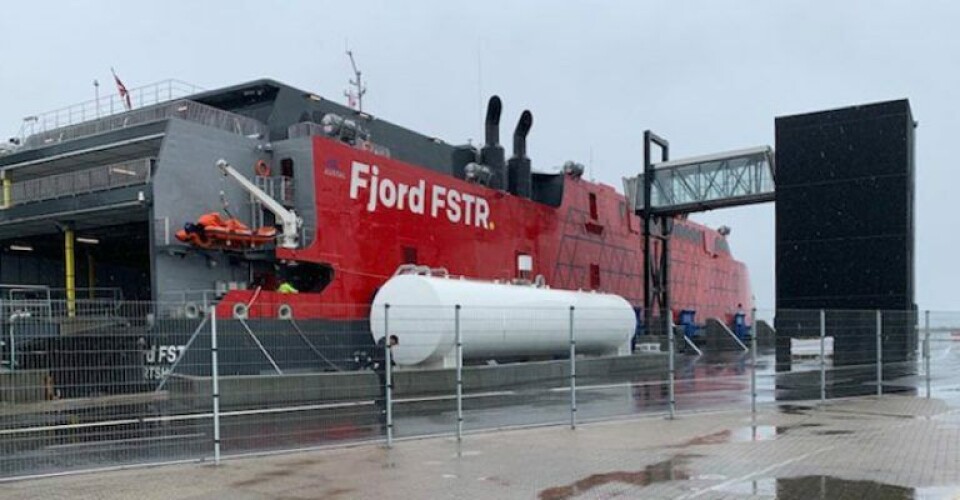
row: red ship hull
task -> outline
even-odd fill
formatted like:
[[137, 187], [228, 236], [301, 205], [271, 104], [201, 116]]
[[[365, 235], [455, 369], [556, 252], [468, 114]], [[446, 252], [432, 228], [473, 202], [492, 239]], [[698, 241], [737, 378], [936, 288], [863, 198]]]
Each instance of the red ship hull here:
[[[367, 316], [362, 306], [370, 304], [376, 291], [401, 264], [412, 263], [445, 268], [452, 274], [491, 280], [518, 278], [518, 255], [530, 255], [533, 263], [532, 275], [542, 274], [551, 288], [595, 290], [621, 295], [639, 308], [643, 303], [643, 266], [641, 220], [627, 210], [626, 199], [610, 186], [564, 175], [562, 199], [556, 207], [462, 180], [432, 170], [363, 151], [323, 137], [313, 137], [313, 151], [316, 210], [315, 238], [307, 247], [296, 250], [276, 249], [277, 259], [328, 264], [334, 269], [334, 279], [319, 293], [280, 294], [272, 291], [259, 292], [249, 315], [271, 315], [274, 308], [268, 306], [283, 303], [292, 304], [295, 318], [359, 319]], [[695, 310], [700, 321], [707, 317], [728, 318], [741, 304], [745, 311], [753, 306], [747, 268], [731, 256], [723, 235], [698, 223], [677, 219], [671, 246], [672, 311]], [[231, 291], [220, 304], [219, 314], [229, 314], [234, 303], [249, 303], [254, 297], [254, 290]]]

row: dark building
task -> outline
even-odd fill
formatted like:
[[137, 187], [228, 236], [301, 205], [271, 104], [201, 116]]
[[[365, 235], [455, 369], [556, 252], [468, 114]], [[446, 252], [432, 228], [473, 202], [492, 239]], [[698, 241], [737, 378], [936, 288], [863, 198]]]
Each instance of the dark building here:
[[778, 347], [778, 363], [789, 362], [789, 337], [819, 331], [819, 309], [827, 309], [827, 334], [834, 336], [834, 365], [875, 363], [876, 350], [876, 309], [883, 312], [883, 361], [912, 360], [916, 339], [913, 329], [914, 297], [914, 122], [908, 100], [899, 100], [776, 118], [776, 290], [778, 335], [787, 343]]

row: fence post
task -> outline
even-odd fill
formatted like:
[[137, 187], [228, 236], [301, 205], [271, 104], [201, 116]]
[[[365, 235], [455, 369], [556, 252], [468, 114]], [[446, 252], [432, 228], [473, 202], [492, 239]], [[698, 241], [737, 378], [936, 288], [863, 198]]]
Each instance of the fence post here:
[[674, 420], [676, 411], [675, 390], [675, 339], [672, 315], [668, 309], [667, 313], [668, 338], [669, 351], [668, 368], [668, 374], [669, 418]]
[[216, 310], [216, 306], [211, 306], [209, 310], [211, 325], [211, 365], [213, 416], [214, 450], [214, 461], [216, 465], [220, 465], [221, 446], [220, 437], [220, 396], [219, 389], [218, 356], [217, 329]]
[[756, 414], [757, 392], [757, 343], [757, 335], [758, 331], [756, 323], [756, 310], [754, 307], [751, 311], [751, 322], [750, 326], [751, 336], [751, 409], [752, 415], [754, 418]]
[[928, 309], [925, 313], [925, 322], [924, 326], [925, 330], [924, 353], [924, 357], [926, 381], [926, 398], [931, 398], [931, 373], [930, 369], [931, 365], [930, 360], [930, 339], [931, 335], [930, 322], [930, 312]]
[[576, 430], [576, 413], [577, 409], [576, 402], [576, 345], [574, 325], [575, 306], [569, 306], [569, 343], [570, 383], [570, 425], [572, 430]]
[[392, 359], [390, 345], [389, 320], [389, 304], [384, 304], [384, 333], [385, 343], [384, 341], [386, 371], [385, 384], [386, 437], [386, 444], [388, 448], [392, 448], [393, 440], [392, 400]]
[[877, 396], [882, 396], [883, 391], [882, 384], [882, 326], [882, 314], [880, 310], [876, 310], [876, 360], [877, 382]]
[[9, 327], [10, 360], [10, 364], [9, 368], [11, 372], [15, 372], [16, 362], [16, 351], [15, 336], [14, 332], [15, 328], [16, 314], [11, 315], [11, 319]]
[[820, 312], [820, 386], [820, 401], [824, 402], [826, 398], [826, 375], [825, 352], [825, 339], [826, 335], [825, 318], [825, 310], [821, 309]]
[[462, 376], [463, 366], [463, 351], [461, 325], [461, 304], [455, 305], [455, 326], [456, 358], [456, 394], [457, 416], [457, 423], [456, 436], [459, 445], [462, 441], [463, 423], [463, 380]]

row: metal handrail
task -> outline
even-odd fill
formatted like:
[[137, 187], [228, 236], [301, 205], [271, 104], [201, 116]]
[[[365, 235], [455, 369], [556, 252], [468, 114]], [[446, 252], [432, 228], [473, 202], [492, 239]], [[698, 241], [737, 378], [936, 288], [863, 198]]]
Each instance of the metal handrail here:
[[22, 204], [106, 190], [134, 185], [144, 184], [150, 181], [153, 158], [145, 158], [135, 160], [31, 179], [13, 183], [11, 187], [11, 196], [13, 204]]
[[[110, 92], [97, 98], [24, 118], [21, 128], [21, 142], [25, 142], [28, 136], [53, 130], [88, 121], [123, 113], [129, 111], [118, 93]], [[141, 108], [199, 93], [203, 91], [201, 87], [175, 79], [169, 79], [128, 90], [132, 107]]]
[[240, 135], [262, 137], [266, 132], [266, 126], [260, 122], [251, 118], [193, 101], [181, 99], [150, 106], [83, 122], [40, 132], [30, 135], [23, 140], [22, 150], [37, 148], [59, 143], [65, 141], [94, 135], [147, 123], [156, 122], [172, 118], [178, 118], [213, 127]]

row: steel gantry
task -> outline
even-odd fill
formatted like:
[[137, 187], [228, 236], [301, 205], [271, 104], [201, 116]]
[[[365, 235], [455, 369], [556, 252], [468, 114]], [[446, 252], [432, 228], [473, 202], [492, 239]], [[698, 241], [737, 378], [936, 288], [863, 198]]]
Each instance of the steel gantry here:
[[[644, 169], [641, 175], [624, 179], [626, 195], [634, 213], [643, 217], [644, 273], [644, 323], [647, 328], [653, 325], [653, 310], [670, 311], [669, 271], [669, 241], [675, 216], [721, 208], [771, 202], [775, 200], [775, 171], [773, 150], [769, 145], [677, 160], [669, 160], [669, 142], [648, 129], [644, 134]], [[659, 163], [652, 163], [652, 149], [655, 145], [661, 152]], [[660, 242], [660, 251], [656, 259], [652, 258], [652, 244], [655, 240]], [[665, 331], [671, 318], [666, 314], [659, 314]]]

